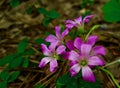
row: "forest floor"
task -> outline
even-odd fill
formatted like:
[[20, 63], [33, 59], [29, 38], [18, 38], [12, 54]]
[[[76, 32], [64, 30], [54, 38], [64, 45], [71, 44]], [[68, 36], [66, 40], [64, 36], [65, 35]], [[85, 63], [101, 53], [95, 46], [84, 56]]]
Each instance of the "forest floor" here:
[[[118, 59], [117, 57], [120, 57], [120, 24], [118, 23], [109, 23], [104, 21], [103, 18], [104, 14], [101, 9], [103, 6], [108, 0], [96, 0], [93, 4], [89, 4], [84, 7], [85, 8], [80, 7], [81, 1], [83, 0], [38, 0], [41, 3], [37, 4], [36, 3], [37, 0], [30, 0], [23, 1], [21, 0], [22, 3], [16, 7], [12, 8], [9, 4], [9, 0], [0, 0], [0, 58], [12, 53], [15, 53], [17, 48], [18, 43], [24, 38], [26, 37], [30, 39], [30, 43], [32, 47], [36, 50], [37, 54], [34, 56], [30, 56], [30, 61], [35, 62], [33, 63], [39, 64], [39, 59], [36, 59], [39, 57], [39, 53], [40, 49], [39, 45], [35, 45], [34, 41], [38, 38], [46, 38], [45, 33], [48, 32], [53, 32], [56, 25], [65, 24], [65, 20], [68, 19], [73, 19], [80, 16], [81, 15], [85, 14], [86, 12], [90, 12], [95, 15], [94, 16], [86, 26], [86, 29], [88, 29], [94, 25], [98, 24], [104, 27], [96, 30], [92, 33], [99, 36], [98, 44], [102, 44], [106, 47], [107, 53], [105, 57], [105, 63], [109, 63]], [[37, 67], [31, 67], [24, 69], [20, 69], [22, 73], [15, 82], [9, 84], [8, 88], [31, 88], [38, 83], [41, 83], [45, 85], [49, 85], [50, 87], [51, 88], [55, 88], [55, 83], [58, 76], [64, 74], [64, 72], [60, 72], [61, 70], [54, 74], [56, 74], [57, 75], [50, 74], [48, 66], [43, 69], [41, 69]], [[48, 10], [54, 9], [55, 10], [59, 13], [60, 13], [60, 17], [52, 21], [51, 22], [48, 26], [43, 26], [42, 22], [43, 18], [43, 15], [38, 13], [34, 12], [31, 14], [27, 14], [26, 11], [27, 10], [29, 6], [33, 6], [34, 8], [43, 7]], [[109, 76], [105, 73], [103, 73], [99, 72], [99, 73], [95, 75], [100, 79], [101, 85], [105, 88], [116, 88], [114, 83]], [[120, 63], [116, 63], [107, 67], [114, 76], [116, 80], [120, 83]], [[61, 63], [61, 67], [63, 68], [65, 64], [66, 63]], [[0, 67], [0, 71], [2, 71], [3, 67]], [[68, 68], [64, 68], [65, 70]]]

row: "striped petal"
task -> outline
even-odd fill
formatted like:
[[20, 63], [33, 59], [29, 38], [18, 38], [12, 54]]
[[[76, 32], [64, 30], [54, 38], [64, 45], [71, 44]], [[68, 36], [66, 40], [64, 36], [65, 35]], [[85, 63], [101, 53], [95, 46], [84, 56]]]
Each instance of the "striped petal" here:
[[84, 80], [91, 82], [95, 82], [95, 78], [93, 73], [91, 69], [87, 66], [86, 67], [82, 67], [82, 76]]
[[64, 45], [62, 45], [58, 47], [56, 51], [57, 54], [62, 54], [62, 52], [64, 52], [66, 48]]
[[49, 34], [51, 35], [47, 35], [49, 36], [45, 39], [47, 42], [56, 42], [58, 40], [56, 36]]
[[96, 47], [92, 47], [94, 48], [92, 49], [95, 54], [101, 55], [105, 55], [106, 53], [106, 49], [102, 46], [94, 46]]
[[78, 49], [80, 50], [82, 43], [83, 43], [81, 39], [77, 37], [74, 42], [74, 46]]
[[81, 66], [80, 68], [79, 64], [77, 64], [73, 65], [70, 69], [70, 74], [71, 76], [75, 76], [79, 73]]
[[66, 28], [69, 28], [70, 29], [74, 27], [76, 25], [72, 24], [66, 24]]
[[56, 46], [59, 45], [59, 41], [54, 42], [50, 43], [49, 48], [51, 51], [55, 51]]
[[82, 44], [81, 47], [81, 54], [84, 56], [88, 56], [91, 50], [92, 46], [88, 44]]
[[57, 26], [55, 27], [56, 35], [58, 38], [61, 37], [60, 30], [60, 26]]
[[49, 57], [44, 57], [40, 62], [39, 66], [40, 68], [44, 67], [47, 63], [51, 61], [51, 58]]
[[62, 32], [62, 38], [63, 38], [69, 33], [69, 29], [68, 28], [66, 29]]
[[83, 23], [88, 22], [90, 21], [88, 20], [94, 16], [95, 15], [87, 15], [89, 16], [85, 16], [84, 20], [83, 18]]
[[71, 61], [70, 64], [70, 66], [72, 66], [78, 63], [79, 62], [73, 61]]
[[98, 36], [89, 36], [86, 42], [87, 44], [94, 45], [98, 39]]
[[81, 24], [82, 22], [82, 16], [79, 17], [75, 19], [76, 24], [83, 25]]
[[73, 28], [75, 26], [75, 22], [71, 20], [66, 20], [66, 27], [69, 28]]
[[51, 56], [51, 52], [47, 47], [45, 44], [41, 44], [42, 51], [44, 55], [49, 56]]
[[78, 61], [80, 55], [76, 52], [72, 50], [69, 54], [69, 60], [74, 61]]
[[50, 72], [55, 72], [58, 66], [57, 60], [56, 59], [52, 59], [54, 60], [50, 61]]
[[98, 65], [103, 66], [104, 65], [104, 61], [97, 56], [93, 56], [89, 58], [88, 61], [88, 65], [97, 66]]
[[66, 24], [75, 24], [75, 22], [71, 20], [66, 20]]
[[66, 44], [68, 49], [70, 50], [74, 50], [75, 48], [72, 41], [70, 40], [69, 42], [68, 40]]

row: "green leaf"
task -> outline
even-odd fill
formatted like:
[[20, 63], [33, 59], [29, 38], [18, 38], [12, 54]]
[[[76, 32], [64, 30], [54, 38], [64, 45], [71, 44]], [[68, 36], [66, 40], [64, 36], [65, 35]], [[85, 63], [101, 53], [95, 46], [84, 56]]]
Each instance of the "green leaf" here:
[[17, 56], [19, 57], [13, 59], [9, 65], [8, 68], [15, 68], [21, 65], [23, 58], [21, 56]]
[[38, 85], [34, 86], [34, 88], [44, 88], [46, 87], [41, 84], [36, 84]]
[[18, 0], [10, 0], [10, 5], [11, 7], [15, 7], [19, 5], [20, 3], [20, 1]]
[[23, 55], [34, 55], [35, 53], [35, 51], [33, 49], [29, 48], [30, 49], [26, 49], [24, 53], [21, 54]]
[[48, 16], [49, 17], [53, 19], [57, 18], [61, 15], [59, 13], [54, 10], [50, 10], [52, 11], [49, 11]]
[[82, 0], [82, 4], [80, 5], [82, 8], [90, 4], [92, 4], [96, 1], [94, 0]]
[[52, 34], [50, 32], [46, 31], [45, 34], [45, 36], [49, 36], [47, 35]]
[[17, 52], [19, 53], [23, 53], [28, 45], [28, 39], [26, 38], [21, 41], [20, 42], [18, 45]]
[[12, 82], [19, 76], [20, 72], [21, 71], [16, 71], [11, 73], [9, 78], [8, 81], [8, 82]]
[[48, 14], [48, 11], [44, 8], [38, 8], [37, 10], [38, 12], [43, 14], [46, 15]]
[[29, 59], [27, 58], [23, 58], [22, 67], [27, 68], [29, 64]]
[[38, 67], [38, 64], [37, 63], [29, 62], [29, 67]]
[[16, 53], [14, 54], [12, 54], [5, 56], [1, 59], [0, 60], [0, 66], [3, 66], [11, 62], [13, 58], [14, 60], [15, 56], [16, 58], [18, 54]]
[[56, 88], [77, 88], [77, 84], [75, 79], [73, 78], [75, 77], [71, 77], [69, 74], [65, 74], [67, 75], [64, 75], [58, 78], [56, 85]]
[[81, 88], [101, 88], [100, 82], [96, 79], [96, 82], [92, 83], [94, 82], [88, 82], [81, 79], [79, 82], [79, 84], [83, 87], [78, 87]]
[[43, 44], [49, 45], [50, 43], [45, 41], [45, 39], [41, 38], [39, 38], [35, 40], [36, 45], [37, 44], [40, 44], [45, 43]]
[[43, 20], [43, 24], [44, 26], [48, 26], [48, 25], [52, 19], [49, 17], [45, 17]]
[[104, 20], [108, 22], [116, 22], [120, 21], [120, 1], [116, 0], [111, 0], [105, 4], [102, 9], [104, 13]]
[[0, 88], [7, 88], [7, 82], [0, 82]]
[[48, 11], [44, 8], [39, 8], [36, 10], [40, 13], [44, 14], [44, 15], [49, 17], [45, 19], [49, 20], [47, 19], [50, 18], [54, 19], [59, 17], [61, 15], [59, 13], [54, 10]]
[[38, 8], [37, 10], [38, 12], [43, 14], [44, 16], [45, 14], [45, 18], [43, 20], [43, 24], [44, 26], [48, 26], [48, 25], [50, 22], [52, 20], [59, 17], [61, 15], [54, 10], [48, 11], [44, 8]]
[[5, 70], [0, 73], [0, 77], [2, 80], [7, 82], [9, 77], [11, 76], [9, 75], [8, 71]]
[[27, 10], [27, 14], [32, 14], [33, 10], [32, 7], [29, 7]]
[[37, 38], [35, 41], [36, 44], [41, 44], [45, 42], [46, 41], [42, 38]]
[[101, 88], [100, 83], [97, 79], [96, 82], [93, 83], [91, 82], [84, 81], [81, 76], [82, 76], [80, 72], [77, 76], [73, 77], [72, 77], [68, 74], [62, 76], [58, 78], [56, 85], [56, 88]]

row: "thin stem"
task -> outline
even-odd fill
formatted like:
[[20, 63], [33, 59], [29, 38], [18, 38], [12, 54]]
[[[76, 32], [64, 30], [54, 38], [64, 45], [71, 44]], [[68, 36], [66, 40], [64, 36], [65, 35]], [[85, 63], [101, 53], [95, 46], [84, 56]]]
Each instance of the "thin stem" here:
[[93, 26], [87, 34], [85, 38], [86, 41], [87, 39], [92, 32], [93, 31], [100, 26], [98, 25], [94, 25], [96, 26]]
[[112, 62], [107, 64], [104, 66], [102, 67], [106, 67], [114, 64], [120, 62], [120, 56], [119, 59], [116, 60]]
[[112, 79], [118, 88], [120, 88], [120, 86], [116, 80], [115, 79], [111, 72], [106, 69], [103, 68], [103, 67], [99, 67], [97, 68], [107, 73]]

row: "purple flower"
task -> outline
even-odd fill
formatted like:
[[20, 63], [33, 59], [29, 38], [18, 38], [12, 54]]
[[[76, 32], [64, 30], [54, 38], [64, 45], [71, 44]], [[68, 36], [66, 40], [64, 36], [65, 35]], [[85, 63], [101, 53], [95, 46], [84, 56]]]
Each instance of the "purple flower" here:
[[61, 52], [64, 52], [66, 48], [66, 47], [62, 45], [58, 46], [57, 50], [54, 46], [52, 47], [46, 48], [48, 47], [44, 44], [41, 44], [41, 46], [43, 53], [46, 57], [42, 58], [42, 60], [40, 62], [39, 67], [41, 68], [45, 66], [46, 64], [50, 62], [50, 72], [52, 72], [56, 71], [56, 70], [58, 66], [57, 60], [59, 59], [59, 55], [63, 53]]
[[[102, 66], [104, 65], [104, 61], [100, 58], [100, 55], [105, 55], [106, 52], [103, 47], [99, 46], [92, 48], [92, 45], [88, 44], [82, 44], [80, 48], [80, 53], [77, 52], [73, 50], [69, 53], [69, 59], [71, 62], [70, 66], [71, 64], [70, 72], [71, 76], [73, 76], [77, 75], [80, 70], [82, 71], [82, 76], [84, 80], [91, 82], [95, 82], [95, 78], [93, 73], [91, 69], [91, 67], [98, 66], [98, 65]], [[92, 53], [94, 52], [95, 54]]]
[[77, 50], [78, 49], [79, 50], [82, 43], [83, 45], [83, 41], [79, 38], [77, 37], [74, 41], [74, 42], [70, 40], [69, 41], [68, 40], [66, 44], [68, 49], [71, 50]]
[[96, 35], [92, 36], [94, 35], [90, 36], [89, 36], [85, 42], [80, 39], [79, 37], [75, 38], [74, 42], [71, 41], [71, 40], [66, 43], [68, 44], [66, 44], [69, 50], [73, 50], [77, 49], [80, 50], [81, 46], [83, 43], [92, 45], [93, 46], [96, 42], [98, 40], [98, 36], [94, 36]]
[[55, 46], [59, 45], [64, 44], [64, 37], [69, 33], [68, 29], [65, 29], [61, 34], [60, 31], [60, 27], [58, 26], [55, 27], [56, 35], [56, 36], [49, 34], [51, 35], [47, 35], [49, 36], [45, 39], [46, 41], [51, 43], [50, 46], [51, 48], [51, 46]]
[[82, 16], [81, 16], [77, 18], [73, 20], [75, 21], [70, 20], [66, 20], [66, 27], [69, 28], [73, 28], [75, 26], [79, 28], [81, 26], [85, 27], [84, 26], [84, 23], [89, 22], [89, 19], [93, 17], [93, 15], [89, 15], [87, 16], [83, 19], [82, 20]]
[[[96, 35], [92, 36], [94, 35], [90, 36], [89, 36], [86, 41], [82, 41], [79, 37], [75, 38], [74, 42], [70, 40], [68, 41], [67, 41], [66, 45], [69, 50], [73, 50], [79, 53], [80, 53], [80, 49], [82, 44], [89, 44], [93, 46], [96, 42], [98, 38], [98, 36], [94, 36]], [[95, 49], [92, 49], [94, 50], [98, 47], [99, 49], [104, 49], [104, 50], [102, 51], [106, 51], [105, 50], [104, 48], [104, 47], [101, 46], [96, 46]], [[67, 57], [66, 58], [67, 60], [69, 56], [69, 52], [67, 52], [63, 55]], [[94, 51], [93, 51], [93, 52], [95, 55]], [[102, 48], [101, 48], [101, 47], [102, 47]]]

